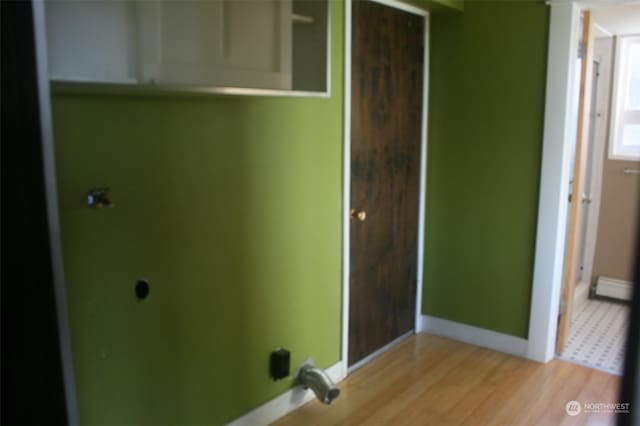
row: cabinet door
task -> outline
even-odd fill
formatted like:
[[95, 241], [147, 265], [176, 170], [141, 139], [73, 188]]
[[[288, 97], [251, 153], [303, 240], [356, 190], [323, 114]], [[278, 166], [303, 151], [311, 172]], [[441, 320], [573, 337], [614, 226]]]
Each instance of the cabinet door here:
[[133, 2], [109, 1], [60, 1], [47, 2], [45, 8], [47, 28], [49, 73], [52, 80], [65, 81], [122, 83], [136, 83], [138, 73], [136, 67], [138, 51], [137, 47], [136, 6]]
[[291, 89], [291, 0], [245, 1], [224, 0], [215, 2], [185, 1], [139, 2], [138, 9], [140, 44], [140, 78], [142, 82], [152, 82], [166, 84], [285, 89]]

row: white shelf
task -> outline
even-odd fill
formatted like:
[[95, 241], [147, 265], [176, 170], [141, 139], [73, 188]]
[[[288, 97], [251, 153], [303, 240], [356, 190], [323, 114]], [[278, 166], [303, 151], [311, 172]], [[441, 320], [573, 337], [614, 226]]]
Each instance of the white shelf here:
[[107, 84], [130, 85], [135, 85], [140, 84], [139, 80], [133, 78], [113, 79], [106, 79], [108, 78], [101, 79], [83, 76], [79, 76], [67, 75], [63, 76], [57, 75], [50, 75], [50, 81], [53, 83], [75, 83], [98, 84]]
[[301, 14], [291, 13], [291, 18], [293, 23], [304, 23], [309, 24], [314, 23], [314, 18], [310, 16], [306, 16]]

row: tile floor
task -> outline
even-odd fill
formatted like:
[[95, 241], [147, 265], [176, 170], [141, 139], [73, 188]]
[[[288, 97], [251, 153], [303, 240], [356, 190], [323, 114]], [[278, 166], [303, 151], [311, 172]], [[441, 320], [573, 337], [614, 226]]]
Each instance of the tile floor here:
[[613, 374], [621, 375], [623, 370], [627, 328], [629, 313], [629, 306], [621, 303], [597, 300], [585, 300], [576, 304], [574, 314], [570, 326], [569, 334], [565, 350], [559, 358], [571, 362], [583, 365]]

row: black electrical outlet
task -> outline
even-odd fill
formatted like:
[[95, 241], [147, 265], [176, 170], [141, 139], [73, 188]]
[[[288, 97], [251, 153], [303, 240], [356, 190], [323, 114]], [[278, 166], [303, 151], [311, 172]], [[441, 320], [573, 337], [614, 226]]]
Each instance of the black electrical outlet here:
[[274, 351], [270, 354], [270, 374], [271, 378], [275, 381], [282, 379], [290, 375], [290, 352], [287, 350], [282, 348]]

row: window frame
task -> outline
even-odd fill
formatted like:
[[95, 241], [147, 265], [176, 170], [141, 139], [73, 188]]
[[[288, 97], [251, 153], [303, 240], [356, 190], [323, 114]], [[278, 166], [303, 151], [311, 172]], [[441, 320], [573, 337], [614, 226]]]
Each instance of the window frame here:
[[640, 125], [640, 109], [627, 110], [623, 104], [626, 99], [624, 95], [628, 90], [630, 81], [629, 73], [630, 67], [629, 63], [630, 59], [629, 49], [631, 45], [640, 45], [640, 34], [629, 34], [631, 35], [617, 36], [615, 39], [614, 67], [611, 103], [611, 115], [609, 137], [608, 159], [612, 160], [633, 161], [640, 161], [640, 146], [636, 147], [624, 146], [622, 142], [622, 133], [623, 127], [627, 124], [635, 124]]

